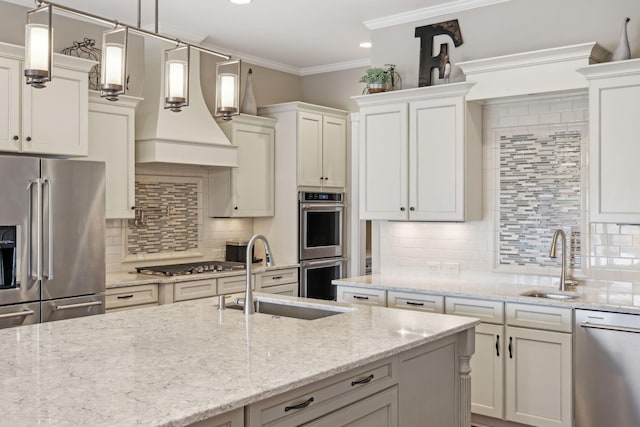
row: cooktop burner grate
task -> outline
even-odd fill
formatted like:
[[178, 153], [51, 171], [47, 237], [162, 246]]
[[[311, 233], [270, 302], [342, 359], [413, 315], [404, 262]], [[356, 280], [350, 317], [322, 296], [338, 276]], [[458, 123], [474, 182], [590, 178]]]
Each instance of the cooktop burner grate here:
[[144, 267], [136, 267], [136, 272], [143, 274], [173, 276], [225, 271], [240, 270], [245, 269], [245, 264], [240, 262], [220, 261], [209, 261], [207, 262], [202, 262], [178, 264], [152, 266]]

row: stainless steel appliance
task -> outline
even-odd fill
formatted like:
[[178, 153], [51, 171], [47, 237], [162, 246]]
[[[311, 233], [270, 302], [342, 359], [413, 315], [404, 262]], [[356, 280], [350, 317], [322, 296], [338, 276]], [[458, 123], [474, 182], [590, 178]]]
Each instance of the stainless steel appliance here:
[[343, 256], [344, 226], [344, 205], [342, 193], [329, 193], [299, 192], [299, 259], [304, 260]]
[[299, 295], [303, 297], [330, 300], [336, 300], [336, 288], [331, 284], [332, 280], [342, 278], [346, 267], [346, 260], [343, 256], [344, 252], [344, 205], [342, 193], [299, 192], [299, 254], [300, 268]]
[[245, 264], [240, 262], [220, 261], [204, 261], [200, 262], [163, 265], [140, 267], [136, 267], [137, 272], [143, 274], [170, 276], [188, 275], [212, 272], [239, 270], [245, 270]]
[[634, 315], [583, 310], [576, 310], [575, 353], [575, 425], [581, 427], [620, 426], [640, 426], [640, 366], [637, 361], [640, 347], [640, 315]]
[[104, 163], [7, 156], [0, 156], [0, 245], [2, 278], [0, 282], [0, 328], [104, 313], [105, 270], [105, 168]]

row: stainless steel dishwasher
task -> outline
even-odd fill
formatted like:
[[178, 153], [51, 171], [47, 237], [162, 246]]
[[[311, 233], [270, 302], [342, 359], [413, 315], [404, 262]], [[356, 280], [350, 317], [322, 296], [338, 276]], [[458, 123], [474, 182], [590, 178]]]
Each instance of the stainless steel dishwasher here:
[[575, 349], [575, 427], [628, 426], [640, 426], [640, 315], [623, 314], [583, 310], [576, 310]]

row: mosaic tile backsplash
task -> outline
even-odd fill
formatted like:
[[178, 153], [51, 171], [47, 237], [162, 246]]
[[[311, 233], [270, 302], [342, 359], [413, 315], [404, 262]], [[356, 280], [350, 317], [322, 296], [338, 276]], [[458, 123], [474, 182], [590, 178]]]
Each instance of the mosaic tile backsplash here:
[[500, 182], [499, 205], [499, 265], [521, 265], [552, 266], [557, 265], [557, 260], [550, 259], [548, 254], [553, 234], [556, 229], [563, 229], [567, 235], [567, 243], [569, 247], [567, 259], [570, 268], [580, 267], [581, 191], [581, 136], [579, 130], [567, 130], [550, 133], [547, 127], [546, 131], [506, 135], [500, 136], [500, 162], [499, 166]]
[[129, 255], [185, 251], [198, 248], [198, 183], [163, 182], [135, 182], [136, 206], [144, 215], [144, 220], [140, 222], [140, 216], [137, 225], [135, 220], [128, 220], [127, 250]]

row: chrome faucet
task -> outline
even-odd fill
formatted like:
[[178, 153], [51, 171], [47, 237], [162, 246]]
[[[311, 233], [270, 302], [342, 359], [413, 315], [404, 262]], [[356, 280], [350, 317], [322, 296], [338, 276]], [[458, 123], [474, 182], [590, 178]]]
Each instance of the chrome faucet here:
[[566, 291], [566, 262], [567, 256], [566, 235], [564, 231], [558, 228], [553, 235], [550, 251], [548, 256], [552, 258], [557, 258], [557, 245], [558, 237], [561, 237], [562, 247], [562, 260], [560, 280], [559, 289], [561, 291]]
[[261, 234], [256, 234], [252, 236], [247, 245], [246, 256], [246, 289], [244, 306], [243, 310], [244, 314], [254, 314], [255, 312], [253, 293], [251, 282], [253, 255], [253, 248], [257, 240], [262, 240], [264, 245], [266, 265], [271, 267], [273, 264], [273, 259], [268, 242], [265, 236]]

